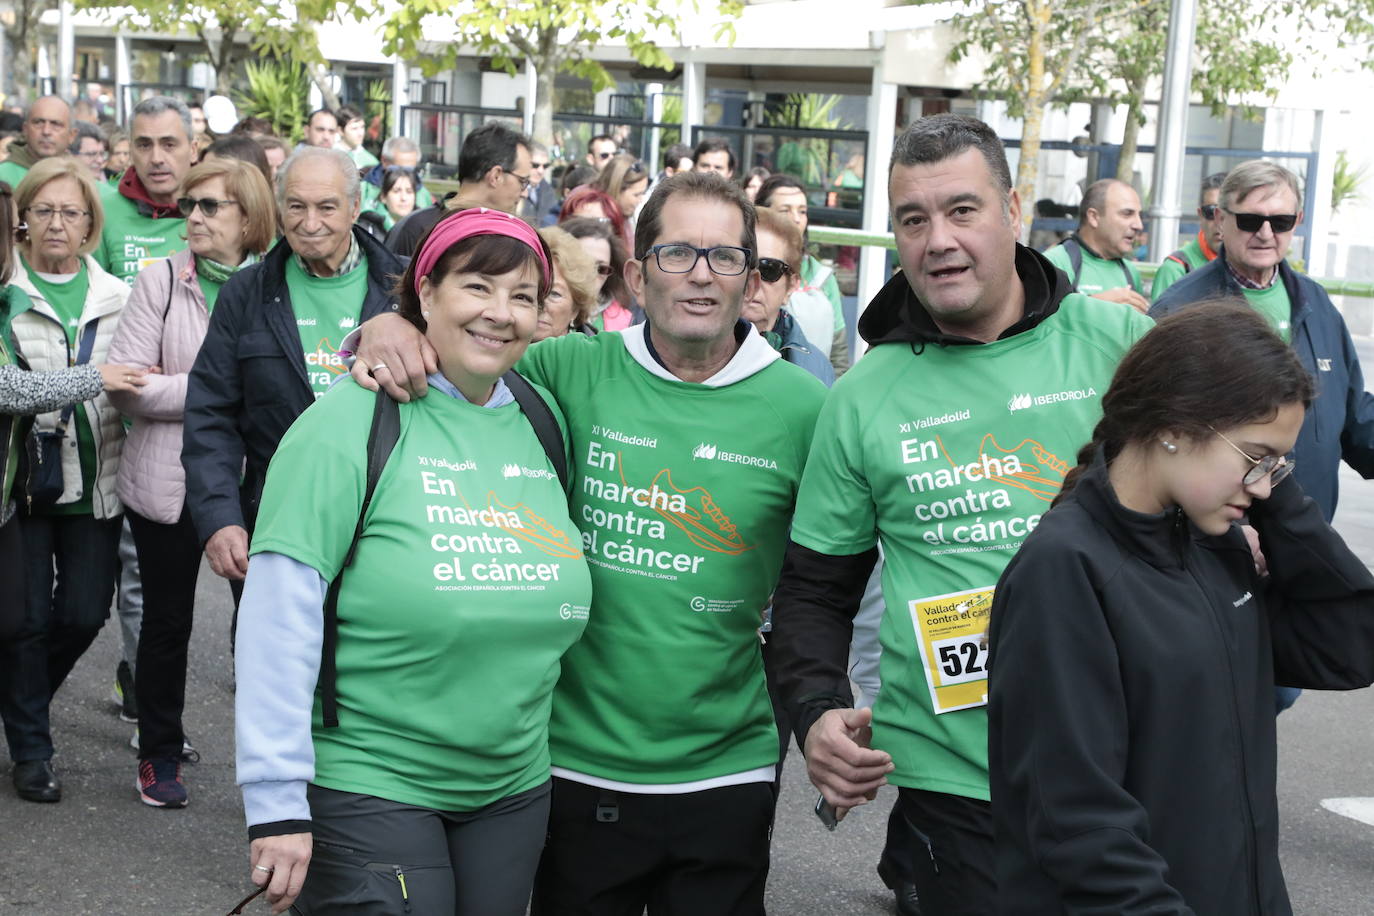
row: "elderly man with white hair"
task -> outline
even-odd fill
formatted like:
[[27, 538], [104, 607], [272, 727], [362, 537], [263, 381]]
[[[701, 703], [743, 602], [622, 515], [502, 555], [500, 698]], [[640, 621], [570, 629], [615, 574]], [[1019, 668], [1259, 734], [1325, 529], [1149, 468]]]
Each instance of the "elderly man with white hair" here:
[[281, 438], [297, 416], [328, 388], [335, 376], [346, 371], [337, 350], [347, 332], [363, 321], [389, 309], [389, 289], [405, 265], [355, 224], [360, 208], [360, 180], [352, 159], [344, 151], [302, 148], [281, 167], [277, 195], [284, 236], [259, 263], [236, 273], [221, 289], [205, 340], [188, 381], [182, 460], [186, 472], [189, 511], [214, 573], [238, 583], [246, 575], [248, 544], [267, 468]]

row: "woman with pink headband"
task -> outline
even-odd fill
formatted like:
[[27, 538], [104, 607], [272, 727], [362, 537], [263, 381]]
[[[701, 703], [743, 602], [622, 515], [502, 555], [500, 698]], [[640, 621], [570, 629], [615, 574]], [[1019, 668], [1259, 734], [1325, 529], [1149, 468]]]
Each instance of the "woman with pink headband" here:
[[[520, 916], [526, 909], [549, 811], [548, 719], [561, 658], [586, 626], [591, 589], [579, 533], [569, 517], [563, 485], [562, 418], [549, 398], [512, 373], [533, 335], [553, 276], [548, 248], [526, 223], [497, 210], [473, 209], [449, 215], [428, 234], [396, 289], [400, 312], [424, 333], [439, 355], [430, 396], [387, 408], [399, 414], [399, 431], [369, 433], [387, 414], [377, 397], [346, 378], [304, 412], [282, 440], [267, 477], [238, 623], [236, 720], [237, 768], [251, 840], [250, 877], [265, 892], [274, 912]], [[383, 438], [395, 441], [368, 500], [369, 459]]]

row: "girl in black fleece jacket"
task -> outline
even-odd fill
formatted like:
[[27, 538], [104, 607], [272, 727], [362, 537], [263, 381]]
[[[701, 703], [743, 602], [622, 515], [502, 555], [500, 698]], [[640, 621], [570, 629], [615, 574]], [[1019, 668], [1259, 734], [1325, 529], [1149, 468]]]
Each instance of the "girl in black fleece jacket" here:
[[1126, 354], [1103, 401], [1104, 415], [1053, 508], [1006, 569], [997, 588], [991, 620], [990, 767], [1000, 913], [1291, 914], [1278, 856], [1274, 684], [1321, 689], [1354, 689], [1374, 682], [1374, 580], [1291, 478], [1291, 452], [1313, 393], [1312, 382], [1290, 350], [1245, 303], [1216, 302], [1167, 318]]

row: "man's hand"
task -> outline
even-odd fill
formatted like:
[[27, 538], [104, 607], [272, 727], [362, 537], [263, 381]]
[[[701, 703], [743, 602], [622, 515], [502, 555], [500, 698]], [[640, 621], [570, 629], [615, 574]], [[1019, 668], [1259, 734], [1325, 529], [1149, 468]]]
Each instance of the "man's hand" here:
[[894, 769], [890, 754], [870, 748], [872, 711], [868, 709], [829, 709], [815, 722], [807, 734], [804, 746], [808, 774], [812, 782], [835, 808], [837, 817], [842, 817], [847, 810], [872, 800], [880, 786], [886, 783], [886, 775]]
[[254, 840], [250, 844], [251, 880], [259, 887], [267, 885], [266, 897], [274, 914], [282, 913], [292, 905], [302, 889], [312, 852], [312, 833], [301, 833], [267, 837]]
[[1129, 287], [1120, 287], [1093, 294], [1093, 297], [1131, 306], [1143, 313], [1148, 313], [1151, 304], [1146, 298]]
[[205, 544], [205, 553], [214, 573], [224, 578], [234, 580], [244, 580], [247, 572], [249, 539], [245, 528], [235, 525], [220, 528]]
[[423, 397], [427, 392], [427, 375], [438, 371], [438, 357], [435, 349], [413, 324], [396, 313], [377, 315], [362, 325], [351, 373], [354, 380], [367, 390], [376, 391], [381, 386], [393, 400], [404, 403], [415, 397]]

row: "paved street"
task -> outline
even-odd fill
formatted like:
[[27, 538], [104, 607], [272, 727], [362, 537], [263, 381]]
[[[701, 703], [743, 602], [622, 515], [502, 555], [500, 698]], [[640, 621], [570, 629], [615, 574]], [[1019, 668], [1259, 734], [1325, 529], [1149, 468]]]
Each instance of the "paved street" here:
[[[192, 804], [185, 811], [157, 811], [136, 802], [134, 754], [128, 744], [132, 728], [118, 721], [108, 695], [118, 655], [118, 627], [110, 623], [59, 694], [53, 712], [57, 758], [65, 793], [61, 805], [37, 805], [17, 801], [5, 776], [0, 794], [0, 914], [43, 916], [225, 913], [250, 888], [241, 808], [233, 781], [232, 694], [227, 633], [230, 609], [228, 588], [205, 569], [202, 575], [186, 720], [202, 761], [186, 769]], [[1280, 794], [1284, 866], [1297, 914], [1374, 915], [1374, 690], [1345, 694], [1307, 694], [1280, 721]], [[892, 913], [891, 898], [873, 872], [892, 795], [887, 789], [872, 808], [855, 812], [831, 835], [809, 813], [814, 798], [795, 750], [788, 760], [775, 835], [769, 909], [784, 916], [859, 916]], [[1346, 472], [1338, 526], [1366, 562], [1374, 566], [1374, 487]], [[1359, 340], [1365, 366], [1374, 366], [1374, 340]], [[1328, 809], [1348, 810], [1364, 822]]]

